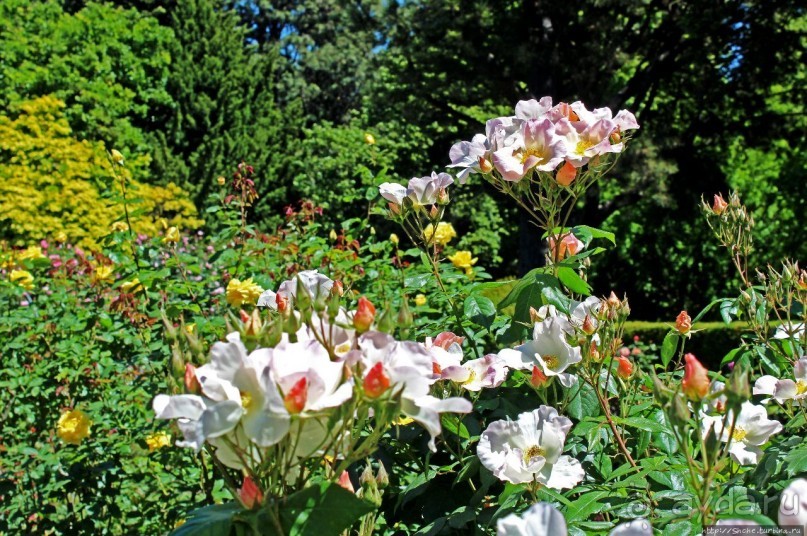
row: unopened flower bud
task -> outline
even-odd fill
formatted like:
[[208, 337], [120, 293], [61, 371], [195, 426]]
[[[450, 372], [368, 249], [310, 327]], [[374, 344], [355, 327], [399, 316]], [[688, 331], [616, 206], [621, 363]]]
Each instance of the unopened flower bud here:
[[710, 383], [707, 373], [707, 369], [701, 364], [693, 354], [689, 353], [684, 356], [685, 364], [684, 377], [682, 383], [682, 392], [691, 400], [697, 402], [703, 399], [707, 394], [709, 389]]
[[387, 305], [380, 316], [376, 324], [376, 330], [382, 332], [386, 333], [390, 333], [394, 330], [396, 323], [397, 318], [394, 318], [394, 313], [391, 307]]
[[589, 348], [589, 355], [592, 360], [596, 362], [599, 362], [601, 358], [601, 355], [595, 342], [593, 340]]
[[539, 323], [543, 321], [539, 313], [535, 308], [531, 306], [529, 309], [530, 321], [534, 324]]
[[363, 386], [366, 397], [374, 399], [379, 397], [390, 388], [390, 379], [384, 371], [383, 364], [379, 362], [370, 369], [363, 381]]
[[690, 317], [687, 312], [684, 310], [677, 316], [675, 324], [675, 328], [681, 335], [685, 335], [689, 333], [692, 327], [692, 321]]
[[577, 169], [570, 162], [566, 162], [558, 171], [556, 175], [556, 181], [560, 186], [564, 187], [568, 187], [575, 179], [577, 174]]
[[201, 387], [196, 376], [196, 367], [190, 363], [186, 363], [185, 367], [184, 380], [184, 384], [186, 393], [191, 394], [199, 394], [201, 390]]
[[479, 156], [478, 160], [480, 171], [484, 174], [490, 173], [493, 169], [493, 165], [489, 160], [482, 156]]
[[389, 201], [388, 206], [388, 207], [391, 213], [395, 215], [396, 215], [400, 214], [401, 210], [401, 206], [396, 203], [390, 202]]
[[616, 358], [618, 363], [616, 372], [619, 377], [623, 379], [628, 379], [632, 375], [634, 370], [634, 366], [632, 362], [626, 357], [621, 355]]
[[367, 486], [373, 486], [376, 482], [375, 477], [373, 473], [372, 468], [368, 462], [361, 475], [359, 480], [362, 487]]
[[546, 385], [548, 381], [548, 378], [543, 372], [540, 368], [534, 365], [532, 371], [530, 379], [530, 383], [533, 387], [537, 389], [542, 387]]
[[282, 312], [286, 311], [289, 307], [289, 301], [287, 297], [283, 294], [278, 292], [275, 297], [278, 312]]
[[432, 220], [433, 220], [437, 219], [440, 213], [440, 211], [437, 205], [432, 205], [431, 210], [430, 208], [429, 215]]
[[621, 305], [621, 302], [614, 292], [612, 290], [607, 300], [607, 304], [609, 308], [617, 310]]
[[364, 138], [365, 143], [369, 145], [375, 145], [376, 141], [373, 135], [369, 133], [365, 133]]
[[382, 462], [379, 461], [379, 467], [375, 477], [376, 483], [379, 489], [383, 489], [389, 485], [389, 476]]
[[344, 286], [341, 280], [335, 280], [331, 292], [338, 295], [340, 297], [344, 295]]
[[351, 493], [355, 493], [355, 490], [350, 479], [350, 475], [347, 471], [343, 471], [337, 483], [337, 484], [345, 489]]
[[226, 181], [225, 177], [221, 176], [220, 176], [215, 180], [217, 180], [217, 184], [220, 186], [224, 186], [226, 182]]
[[307, 401], [308, 387], [308, 377], [302, 377], [291, 387], [284, 397], [284, 405], [288, 412], [293, 415], [298, 414], [304, 410]]
[[353, 317], [353, 325], [360, 334], [370, 329], [375, 318], [376, 310], [373, 304], [366, 298], [363, 295], [358, 301], [357, 310]]
[[728, 206], [727, 202], [725, 200], [722, 196], [722, 194], [715, 194], [713, 203], [712, 210], [714, 214], [719, 215], [723, 214]]
[[389, 238], [390, 242], [394, 245], [392, 246], [398, 246], [399, 242], [399, 238], [396, 233], [392, 233]]
[[335, 241], [338, 239], [338, 235], [336, 231], [333, 229], [332, 228], [329, 234], [329, 238], [333, 241]]
[[598, 330], [596, 325], [588, 314], [586, 314], [582, 326], [582, 331], [588, 335], [592, 335]]
[[448, 204], [450, 200], [449, 195], [446, 188], [441, 188], [437, 196], [437, 204], [442, 205], [446, 205]]
[[251, 509], [257, 506], [260, 506], [263, 501], [264, 496], [260, 489], [250, 476], [245, 476], [242, 486], [238, 491], [239, 499], [246, 509]]
[[114, 149], [113, 148], [110, 152], [112, 160], [116, 165], [123, 166], [125, 163], [125, 159], [123, 155], [118, 150]]

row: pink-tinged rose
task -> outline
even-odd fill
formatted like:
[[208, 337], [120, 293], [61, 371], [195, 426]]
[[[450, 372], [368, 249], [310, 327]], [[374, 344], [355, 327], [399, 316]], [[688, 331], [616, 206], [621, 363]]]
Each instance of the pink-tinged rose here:
[[491, 170], [481, 170], [481, 162], [485, 160], [488, 149], [486, 137], [482, 134], [476, 134], [471, 141], [462, 141], [455, 144], [451, 147], [449, 154], [451, 161], [450, 168], [455, 167], [461, 169], [457, 176], [459, 183], [464, 185], [467, 181], [468, 175], [479, 172], [487, 173]]
[[466, 338], [458, 336], [451, 332], [443, 332], [436, 336], [432, 344], [441, 348], [448, 351], [454, 343], [461, 346], [465, 339]]
[[453, 183], [453, 178], [445, 172], [439, 174], [432, 172], [431, 176], [427, 176], [418, 178], [413, 178], [408, 182], [407, 195], [415, 205], [431, 205], [437, 203], [440, 193], [445, 191], [445, 189]]
[[680, 312], [676, 319], [675, 328], [680, 334], [685, 335], [689, 333], [692, 327], [692, 320], [688, 314], [685, 310]]
[[571, 233], [565, 233], [558, 242], [554, 237], [549, 237], [549, 248], [553, 255], [555, 262], [574, 255], [583, 250], [585, 244]]
[[543, 119], [552, 107], [552, 98], [547, 96], [538, 101], [533, 99], [521, 101], [518, 102], [515, 107], [515, 116], [519, 119], [525, 120], [538, 119]]
[[707, 394], [709, 389], [710, 383], [707, 373], [707, 369], [701, 364], [693, 354], [689, 353], [684, 356], [685, 362], [685, 366], [684, 377], [682, 383], [682, 392], [691, 400], [697, 402], [703, 399]]

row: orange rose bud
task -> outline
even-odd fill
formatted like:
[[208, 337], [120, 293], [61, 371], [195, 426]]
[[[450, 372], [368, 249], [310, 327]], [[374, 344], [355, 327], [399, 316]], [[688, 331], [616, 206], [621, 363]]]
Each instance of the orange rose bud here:
[[287, 297], [283, 294], [277, 293], [275, 297], [278, 312], [283, 312], [287, 310], [289, 305], [289, 301]]
[[442, 369], [440, 365], [435, 361], [433, 361], [432, 364], [433, 370], [433, 374], [439, 377], [442, 373]]
[[343, 283], [339, 280], [335, 280], [331, 291], [333, 295], [334, 293], [340, 297], [344, 295], [344, 287]]
[[284, 404], [287, 410], [291, 414], [299, 414], [304, 409], [307, 399], [308, 378], [303, 377], [293, 385], [284, 398]]
[[714, 200], [712, 210], [716, 215], [721, 215], [725, 211], [728, 206], [727, 202], [724, 199], [721, 194], [714, 195]]
[[696, 402], [701, 400], [707, 395], [710, 384], [707, 373], [707, 369], [701, 364], [693, 354], [689, 353], [684, 356], [685, 364], [684, 377], [682, 383], [682, 391], [689, 399]]
[[597, 330], [597, 328], [590, 316], [587, 313], [583, 321], [582, 328], [583, 332], [589, 335], [594, 334]]
[[675, 328], [680, 334], [685, 335], [691, 330], [692, 326], [692, 321], [690, 317], [686, 311], [682, 311], [676, 318]]
[[362, 296], [358, 301], [357, 311], [355, 313], [353, 319], [353, 325], [360, 334], [368, 330], [371, 326], [375, 318], [376, 310], [372, 303], [369, 300]]
[[632, 362], [626, 357], [620, 355], [616, 358], [618, 363], [616, 374], [623, 379], [627, 379], [633, 374], [634, 366]]
[[245, 476], [242, 486], [238, 491], [239, 498], [246, 508], [250, 509], [260, 505], [263, 501], [263, 493], [250, 476]]
[[560, 186], [567, 187], [573, 182], [576, 177], [577, 173], [577, 169], [570, 163], [566, 162], [559, 170], [556, 175], [556, 181]]
[[490, 173], [493, 169], [492, 163], [484, 157], [479, 156], [478, 160], [480, 171], [484, 174]]
[[363, 381], [363, 387], [366, 395], [371, 398], [379, 398], [390, 386], [390, 379], [385, 372], [382, 363], [376, 363], [370, 370]]
[[533, 366], [530, 380], [530, 384], [535, 388], [539, 388], [543, 386], [548, 382], [548, 378], [537, 366]]
[[194, 394], [198, 394], [202, 390], [195, 373], [196, 367], [190, 363], [186, 363], [185, 367], [184, 380], [184, 385], [187, 393]]

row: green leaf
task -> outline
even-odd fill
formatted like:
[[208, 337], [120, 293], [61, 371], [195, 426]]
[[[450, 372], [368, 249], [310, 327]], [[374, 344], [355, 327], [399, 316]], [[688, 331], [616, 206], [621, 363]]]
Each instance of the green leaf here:
[[661, 353], [661, 358], [663, 366], [666, 368], [672, 358], [675, 354], [677, 349], [680, 336], [677, 332], [671, 330], [665, 337], [662, 344]]
[[228, 502], [230, 503], [217, 504], [194, 510], [183, 524], [171, 533], [172, 536], [221, 536], [229, 534], [233, 526], [234, 516], [244, 511], [242, 506], [236, 502]]
[[612, 494], [612, 490], [601, 490], [599, 491], [593, 491], [585, 494], [568, 505], [565, 511], [565, 515], [567, 522], [572, 522], [578, 520], [585, 520], [592, 514], [596, 512], [600, 512], [607, 509], [601, 500]]
[[594, 389], [578, 377], [577, 384], [568, 391], [574, 394], [568, 403], [566, 410], [569, 416], [579, 421], [586, 417], [593, 417], [599, 415], [600, 408]]
[[496, 312], [496, 307], [490, 299], [480, 295], [472, 294], [465, 299], [464, 306], [464, 315], [476, 324], [484, 327], [489, 330], [492, 322], [495, 318]]
[[586, 296], [591, 295], [591, 288], [589, 284], [579, 276], [576, 270], [568, 267], [559, 267], [557, 271], [558, 277], [562, 284], [568, 288], [572, 292]]
[[626, 426], [657, 433], [668, 433], [670, 429], [656, 421], [642, 417], [633, 417], [623, 418], [615, 416], [613, 418], [614, 422]]
[[615, 237], [614, 233], [606, 231], [596, 228], [584, 225], [580, 225], [572, 228], [571, 232], [587, 246], [595, 238], [602, 238], [608, 240], [614, 245], [616, 245]]
[[290, 496], [282, 506], [280, 512], [281, 521], [286, 534], [293, 536], [336, 536], [356, 522], [363, 516], [376, 508], [372, 505], [360, 499], [340, 486], [329, 482], [323, 482], [318, 485], [313, 485]]
[[788, 453], [784, 458], [785, 466], [785, 470], [790, 477], [793, 477], [801, 473], [807, 472], [807, 447], [803, 447], [795, 449]]

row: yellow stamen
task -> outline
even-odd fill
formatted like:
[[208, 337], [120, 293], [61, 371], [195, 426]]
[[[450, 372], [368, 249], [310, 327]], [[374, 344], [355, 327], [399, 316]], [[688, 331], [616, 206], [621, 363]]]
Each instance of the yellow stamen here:
[[735, 426], [735, 427], [732, 434], [732, 439], [735, 441], [741, 441], [746, 437], [747, 433], [748, 432], [741, 427], [737, 426]]
[[581, 139], [576, 146], [575, 151], [576, 154], [583, 154], [587, 150], [596, 144], [591, 140], [585, 139]]
[[249, 409], [252, 404], [252, 397], [250, 393], [246, 392], [241, 392], [241, 400], [242, 406], [245, 410], [249, 410]]
[[555, 370], [559, 363], [558, 357], [553, 355], [545, 355], [540, 357], [542, 357], [547, 368], [551, 370]]
[[802, 395], [806, 393], [807, 393], [807, 381], [801, 379], [796, 381], [797, 395]]
[[523, 457], [525, 463], [528, 463], [532, 458], [540, 456], [542, 457], [545, 456], [545, 451], [540, 447], [536, 445], [533, 445], [524, 451]]

